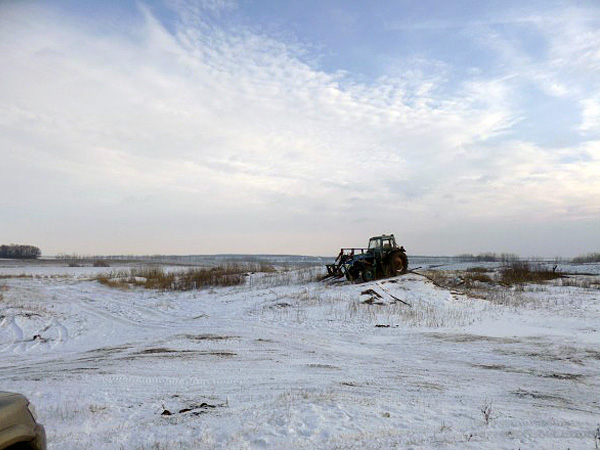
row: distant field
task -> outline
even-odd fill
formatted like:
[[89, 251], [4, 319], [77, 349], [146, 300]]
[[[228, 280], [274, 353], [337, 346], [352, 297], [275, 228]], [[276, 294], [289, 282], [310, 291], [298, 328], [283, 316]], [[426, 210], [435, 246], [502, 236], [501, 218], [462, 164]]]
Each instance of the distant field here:
[[[0, 381], [4, 390], [24, 392], [37, 407], [40, 421], [46, 426], [50, 448], [71, 449], [314, 448], [327, 449], [450, 448], [455, 449], [594, 448], [600, 418], [600, 264], [559, 264], [555, 279], [537, 282], [515, 282], [503, 277], [501, 263], [467, 263], [445, 258], [410, 257], [414, 273], [375, 282], [352, 284], [344, 280], [316, 281], [332, 258], [273, 256], [249, 257], [227, 255], [186, 261], [162, 260], [164, 273], [185, 274], [191, 267], [208, 268], [232, 264], [249, 268], [240, 284], [179, 291], [144, 288], [142, 268], [157, 267], [157, 260], [109, 260], [110, 267], [93, 267], [93, 260], [79, 260], [76, 268], [67, 260], [0, 261]], [[536, 261], [531, 270], [554, 271], [553, 261]]]

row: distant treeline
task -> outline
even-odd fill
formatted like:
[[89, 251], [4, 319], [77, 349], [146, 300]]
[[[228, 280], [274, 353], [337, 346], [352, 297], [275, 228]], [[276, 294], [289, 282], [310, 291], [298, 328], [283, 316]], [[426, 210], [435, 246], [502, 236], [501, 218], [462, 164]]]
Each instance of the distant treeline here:
[[[461, 262], [493, 262], [510, 263], [519, 261], [523, 259], [528, 261], [545, 260], [542, 258], [534, 257], [520, 258], [517, 254], [500, 253], [502, 254], [491, 253], [481, 253], [477, 255], [471, 254], [461, 254], [452, 258]], [[553, 258], [554, 262], [558, 264], [562, 263], [571, 262], [576, 264], [589, 263], [600, 263], [600, 253], [590, 253], [588, 254], [578, 256], [570, 260], [559, 257]]]
[[0, 258], [23, 259], [37, 259], [42, 255], [41, 250], [37, 247], [29, 245], [23, 245], [12, 244], [8, 245], [0, 245]]
[[575, 263], [591, 263], [600, 262], [600, 253], [589, 253], [589, 254], [576, 257], [571, 260]]
[[296, 266], [311, 265], [328, 263], [336, 257], [323, 257], [313, 256], [291, 255], [249, 254], [226, 254], [204, 255], [162, 255], [158, 254], [152, 255], [94, 255], [70, 254], [61, 253], [55, 256], [56, 259], [72, 262], [108, 260], [111, 261], [147, 261], [159, 264], [199, 264], [220, 265], [239, 262], [244, 263], [250, 263], [252, 262]]
[[504, 253], [500, 254], [492, 253], [481, 253], [477, 255], [469, 254], [461, 254], [456, 256], [457, 259], [462, 262], [500, 262], [507, 263], [519, 260], [519, 256], [514, 254]]

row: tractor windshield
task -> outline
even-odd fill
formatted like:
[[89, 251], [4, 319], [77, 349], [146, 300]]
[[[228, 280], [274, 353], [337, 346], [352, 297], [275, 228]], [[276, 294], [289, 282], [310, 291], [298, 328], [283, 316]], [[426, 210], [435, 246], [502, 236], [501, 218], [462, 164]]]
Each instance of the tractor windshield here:
[[383, 246], [384, 250], [388, 250], [392, 249], [396, 247], [396, 244], [394, 238], [388, 238], [383, 240]]
[[372, 250], [379, 249], [381, 245], [380, 242], [382, 241], [378, 238], [373, 238], [369, 240], [368, 250]]

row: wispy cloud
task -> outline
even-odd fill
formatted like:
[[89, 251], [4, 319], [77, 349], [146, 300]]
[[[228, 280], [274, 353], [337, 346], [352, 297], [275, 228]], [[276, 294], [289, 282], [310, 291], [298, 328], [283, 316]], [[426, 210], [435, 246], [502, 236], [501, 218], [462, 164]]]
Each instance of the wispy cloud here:
[[[79, 251], [186, 252], [288, 252], [323, 253], [350, 238], [388, 230], [413, 235], [419, 251], [436, 252], [418, 233], [437, 219], [442, 222], [432, 228], [443, 240], [443, 218], [494, 221], [522, 214], [549, 221], [572, 217], [571, 210], [586, 221], [598, 214], [598, 204], [589, 197], [600, 192], [600, 182], [592, 175], [600, 171], [599, 142], [591, 141], [567, 148], [549, 149], [514, 136], [514, 127], [524, 119], [517, 101], [526, 72], [565, 95], [575, 92], [584, 109], [581, 130], [591, 130], [598, 121], [596, 100], [583, 98], [585, 90], [570, 85], [562, 71], [572, 65], [593, 69], [600, 59], [593, 51], [597, 36], [592, 30], [574, 43], [576, 49], [571, 56], [558, 39], [542, 32], [550, 47], [547, 58], [540, 62], [521, 52], [501, 55], [512, 63], [510, 70], [492, 77], [477, 74], [452, 85], [440, 73], [453, 67], [421, 70], [414, 63], [374, 81], [358, 81], [349, 73], [320, 71], [304, 59], [302, 47], [241, 27], [234, 31], [205, 20], [206, 9], [224, 14], [236, 4], [211, 0], [198, 8], [179, 2], [171, 2], [179, 20], [168, 28], [143, 3], [127, 34], [115, 29], [99, 36], [84, 26], [41, 8], [26, 11], [28, 20], [14, 20], [6, 13], [0, 19], [2, 71], [0, 75], [0, 189], [13, 194], [0, 198], [0, 207], [11, 212], [26, 206], [49, 221], [61, 216]], [[24, 219], [2, 224], [5, 232], [17, 236]], [[126, 236], [105, 245], [95, 237], [112, 233]], [[54, 250], [69, 251], [66, 237], [54, 243]], [[178, 235], [189, 235], [196, 247], [177, 240]], [[25, 12], [15, 5], [12, 15], [23, 18]], [[493, 39], [498, 51], [504, 41], [496, 35]], [[155, 237], [167, 234], [166, 242], [156, 243]], [[295, 237], [286, 243], [283, 234]], [[98, 215], [103, 231], [97, 231]]]

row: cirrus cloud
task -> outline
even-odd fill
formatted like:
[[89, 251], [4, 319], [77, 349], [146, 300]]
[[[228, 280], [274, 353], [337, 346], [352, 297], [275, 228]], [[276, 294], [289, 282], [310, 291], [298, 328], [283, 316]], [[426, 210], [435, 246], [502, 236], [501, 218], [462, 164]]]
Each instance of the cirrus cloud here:
[[[152, 9], [141, 4], [125, 30], [117, 25], [98, 32], [39, 3], [5, 6], [0, 19], [1, 53], [5, 68], [0, 75], [0, 140], [3, 164], [0, 168], [3, 210], [13, 212], [11, 219], [2, 221], [2, 234], [16, 240], [47, 242], [48, 251], [167, 253], [259, 252], [327, 254], [340, 245], [360, 245], [370, 234], [395, 231], [419, 253], [437, 253], [493, 250], [545, 254], [549, 249], [527, 245], [527, 234], [511, 236], [500, 242], [494, 231], [517, 219], [530, 229], [556, 224], [557, 240], [574, 220], [586, 227], [599, 217], [600, 141], [591, 139], [597, 105], [586, 83], [585, 69], [594, 70], [600, 59], [592, 50], [598, 36], [591, 31], [575, 41], [576, 49], [567, 54], [559, 38], [540, 30], [549, 50], [542, 60], [513, 48], [497, 33], [488, 36], [499, 56], [512, 63], [509, 70], [492, 76], [476, 72], [460, 81], [452, 80], [455, 67], [438, 60], [404, 60], [387, 75], [365, 81], [342, 70], [330, 72], [318, 68], [298, 41], [288, 42], [245, 26], [235, 28], [208, 18], [211, 10], [222, 16], [236, 9], [234, 3], [213, 1], [194, 8], [187, 3], [172, 2], [177, 18], [168, 27]], [[530, 80], [581, 107], [580, 131], [589, 133], [573, 144], [549, 146], [523, 131], [531, 118], [519, 99]], [[567, 37], [589, 23], [573, 19], [561, 32]], [[482, 236], [472, 242], [460, 237], [462, 230], [477, 228]], [[574, 64], [583, 75], [576, 85], [566, 81]], [[583, 248], [556, 247], [556, 253], [576, 253]]]

